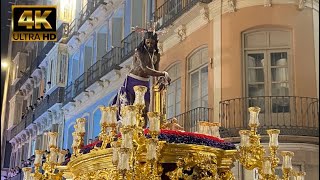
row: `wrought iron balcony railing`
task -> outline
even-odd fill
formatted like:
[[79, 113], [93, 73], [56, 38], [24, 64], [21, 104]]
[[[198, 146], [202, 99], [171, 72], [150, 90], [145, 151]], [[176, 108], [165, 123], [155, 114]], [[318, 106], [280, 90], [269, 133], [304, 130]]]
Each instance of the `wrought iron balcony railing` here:
[[72, 97], [75, 97], [79, 95], [80, 93], [84, 91], [87, 86], [87, 80], [86, 75], [87, 73], [85, 72], [74, 81], [74, 96]]
[[[55, 44], [55, 42], [50, 42], [52, 41], [48, 42], [47, 43], [43, 48], [36, 58], [31, 60], [31, 65], [27, 65], [29, 66], [25, 69], [28, 69], [20, 79], [15, 85], [15, 92], [18, 91], [27, 80], [30, 76], [39, 66], [46, 57], [46, 56], [54, 46]], [[68, 24], [64, 23], [57, 29], [57, 39], [58, 41], [63, 37], [64, 31], [67, 25]]]
[[74, 94], [73, 91], [73, 83], [72, 83], [68, 85], [65, 89], [64, 101], [63, 102], [64, 105], [67, 104], [67, 103], [72, 101], [73, 95]]
[[35, 106], [33, 111], [30, 110], [29, 112], [25, 114], [25, 115], [17, 125], [12, 129], [10, 134], [11, 134], [10, 138], [12, 139], [15, 136], [21, 131], [25, 128], [29, 126], [31, 124], [39, 117], [50, 108], [57, 103], [61, 103], [63, 102], [64, 92], [65, 87], [59, 87], [53, 91], [50, 95], [45, 97], [40, 103]]
[[154, 22], [158, 22], [158, 29], [161, 29], [170, 25], [176, 20], [183, 14], [189, 10], [195, 5], [199, 2], [204, 3], [209, 3], [213, 1], [211, 0], [167, 0], [161, 6], [157, 8], [153, 14], [154, 20]]
[[135, 50], [139, 44], [143, 39], [142, 34], [137, 33], [133, 31], [132, 33], [131, 33], [121, 41], [122, 47], [122, 55], [121, 62], [123, 62], [128, 59], [128, 58], [134, 54]]
[[26, 128], [25, 127], [26, 122], [23, 120], [21, 120], [16, 126], [11, 129], [10, 134], [10, 140], [13, 138], [19, 133]]
[[121, 48], [117, 47], [113, 47], [111, 51], [107, 52], [102, 58], [101, 70], [102, 74], [101, 77], [106, 74], [110, 72], [110, 71], [114, 69], [118, 69], [120, 68], [119, 65], [121, 62]]
[[79, 17], [74, 19], [68, 26], [68, 28], [66, 28], [66, 33], [65, 33], [68, 38], [67, 38], [68, 40], [67, 41], [71, 39], [71, 38], [76, 32], [85, 22], [85, 21], [89, 19], [91, 14], [102, 4], [106, 4], [107, 3], [103, 1], [105, 0], [93, 0], [91, 1], [90, 1], [83, 7], [79, 13]]
[[178, 124], [185, 128], [183, 129], [188, 132], [198, 132], [198, 122], [201, 121], [206, 121], [208, 122], [211, 118], [212, 120], [212, 108], [200, 107], [193, 109], [186, 112], [178, 115], [174, 117], [178, 120]]
[[222, 137], [238, 137], [239, 135], [238, 130], [248, 128], [249, 114], [248, 107], [257, 106], [261, 108], [259, 116], [260, 126], [258, 130], [260, 134], [266, 134], [266, 130], [273, 128], [280, 129], [282, 135], [289, 135], [306, 136], [319, 137], [319, 100], [316, 98], [289, 96], [262, 96], [260, 97], [247, 97], [225, 100], [220, 102], [220, 114], [221, 124], [220, 133]]
[[102, 70], [101, 66], [102, 62], [103, 61], [99, 60], [97, 62], [90, 67], [87, 71], [87, 82], [88, 86], [90, 86], [95, 82], [99, 80], [101, 76], [101, 68]]

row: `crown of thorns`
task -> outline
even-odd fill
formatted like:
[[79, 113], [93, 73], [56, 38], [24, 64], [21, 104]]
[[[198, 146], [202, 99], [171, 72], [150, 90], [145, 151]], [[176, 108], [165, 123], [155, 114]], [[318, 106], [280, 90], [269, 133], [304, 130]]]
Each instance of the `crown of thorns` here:
[[147, 24], [147, 28], [143, 28], [136, 26], [137, 27], [132, 27], [132, 30], [138, 33], [144, 33], [144, 37], [145, 39], [150, 38], [156, 40], [158, 40], [158, 35], [160, 36], [168, 32], [167, 31], [166, 29], [156, 30], [157, 22], [150, 22], [148, 23]]

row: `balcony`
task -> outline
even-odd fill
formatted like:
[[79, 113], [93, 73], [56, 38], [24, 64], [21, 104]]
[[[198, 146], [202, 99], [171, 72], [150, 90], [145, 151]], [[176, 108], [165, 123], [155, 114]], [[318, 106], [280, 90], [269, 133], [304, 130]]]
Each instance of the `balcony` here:
[[139, 44], [143, 39], [143, 38], [142, 34], [137, 33], [133, 31], [132, 33], [131, 33], [121, 41], [122, 47], [122, 59], [121, 63], [128, 59], [130, 57], [134, 54], [135, 50]]
[[74, 81], [74, 97], [78, 96], [80, 93], [84, 91], [87, 85], [86, 80], [87, 79], [86, 76], [87, 73], [86, 72], [84, 73]]
[[24, 117], [18, 124], [17, 126], [16, 126], [12, 129], [10, 135], [11, 133], [10, 139], [12, 139], [14, 137], [24, 129], [34, 122], [34, 121], [49, 109], [54, 105], [57, 103], [62, 103], [63, 101], [65, 87], [59, 87], [53, 91], [50, 95], [45, 97], [34, 109], [33, 111], [29, 111]]
[[102, 58], [101, 69], [101, 77], [105, 75], [111, 71], [111, 70], [116, 69], [120, 69], [119, 64], [120, 66], [121, 60], [121, 48], [117, 47], [114, 47], [111, 51], [107, 52]]
[[258, 132], [263, 135], [266, 135], [266, 130], [274, 128], [280, 129], [282, 135], [306, 136], [319, 137], [319, 100], [316, 98], [289, 96], [263, 96], [261, 97], [247, 97], [225, 100], [220, 102], [220, 114], [221, 124], [220, 133], [221, 137], [239, 137], [239, 129], [248, 129], [249, 114], [248, 107], [257, 106], [261, 108], [260, 115], [259, 113], [260, 128], [258, 128]]
[[204, 3], [209, 3], [213, 1], [211, 0], [177, 0], [179, 1], [166, 0], [164, 4], [157, 8], [153, 14], [154, 20], [154, 22], [158, 22], [158, 26], [157, 29], [162, 29], [170, 25], [176, 20], [180, 17], [186, 12], [188, 11], [193, 7], [199, 2]]
[[194, 109], [193, 109], [179, 115], [178, 115], [174, 117], [178, 120], [178, 124], [185, 128], [183, 129], [188, 132], [198, 132], [198, 122], [201, 121], [207, 121], [207, 123], [210, 119], [214, 119], [212, 117], [213, 108], [199, 107]]
[[72, 37], [72, 36], [76, 34], [76, 33], [85, 22], [89, 19], [90, 19], [90, 15], [102, 4], [107, 4], [103, 1], [105, 0], [93, 0], [89, 2], [81, 9], [81, 10], [79, 13], [79, 18], [75, 18], [68, 26], [65, 30], [66, 33], [64, 34], [68, 37], [67, 39], [67, 43]]
[[[55, 44], [55, 42], [49, 41], [51, 42], [47, 42], [47, 44], [43, 47], [41, 51], [36, 58], [32, 60], [31, 65], [28, 67], [26, 67], [27, 71], [24, 74], [15, 85], [15, 92], [19, 90], [31, 75], [39, 66], [46, 57], [46, 56], [54, 46]], [[58, 41], [62, 38], [67, 25], [68, 24], [64, 23], [58, 28], [57, 33], [57, 39]]]
[[9, 139], [7, 140], [11, 140], [13, 138], [19, 133], [26, 128], [25, 127], [26, 122], [23, 120], [21, 120], [15, 127], [11, 129]]
[[66, 104], [69, 102], [71, 102], [73, 98], [73, 83], [72, 83], [66, 87], [65, 91], [63, 104], [65, 105]]

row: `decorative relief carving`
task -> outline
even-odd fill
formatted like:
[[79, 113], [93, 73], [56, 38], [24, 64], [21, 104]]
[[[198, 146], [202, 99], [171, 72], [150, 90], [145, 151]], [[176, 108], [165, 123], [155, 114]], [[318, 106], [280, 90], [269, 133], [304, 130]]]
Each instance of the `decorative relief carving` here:
[[186, 26], [184, 25], [180, 25], [175, 31], [179, 37], [180, 39], [180, 43], [182, 41], [187, 37], [186, 32]]
[[272, 0], [264, 0], [264, 7], [271, 7], [272, 5]]
[[304, 9], [306, 4], [306, 0], [298, 0], [298, 8], [299, 10], [303, 10]]
[[200, 11], [201, 17], [208, 23], [210, 21], [209, 16], [209, 9], [207, 5], [203, 6], [203, 7]]
[[236, 10], [236, 0], [228, 0], [228, 12], [235, 12]]

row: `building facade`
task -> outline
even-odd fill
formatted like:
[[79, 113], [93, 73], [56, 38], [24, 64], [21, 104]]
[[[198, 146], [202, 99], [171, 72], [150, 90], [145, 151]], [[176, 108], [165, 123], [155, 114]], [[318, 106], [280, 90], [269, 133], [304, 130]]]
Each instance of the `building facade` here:
[[[7, 98], [6, 120], [3, 139], [7, 141], [7, 147], [2, 143], [2, 164], [2, 168], [21, 166], [21, 160], [25, 160], [34, 154], [34, 149], [47, 149], [48, 138], [46, 132], [51, 131], [59, 132], [59, 147], [71, 150], [75, 120], [80, 117], [86, 118], [86, 130], [85, 143], [99, 135], [101, 114], [99, 107], [109, 105], [130, 69], [134, 48], [143, 40], [141, 35], [130, 30], [133, 26], [146, 27], [146, 23], [152, 20], [158, 23], [157, 29], [167, 29], [167, 33], [160, 37], [158, 46], [161, 54], [160, 69], [169, 72], [172, 82], [167, 91], [167, 118], [176, 117], [186, 131], [197, 131], [197, 122], [203, 120], [221, 123], [220, 136], [235, 143], [239, 143], [239, 129], [247, 129], [248, 118], [247, 107], [258, 106], [262, 109], [259, 118], [263, 142], [267, 147], [266, 129], [277, 128], [281, 130], [280, 141], [280, 150], [291, 150], [295, 152], [294, 167], [307, 172], [306, 179], [318, 179], [319, 129], [318, 117], [319, 89], [319, 27], [319, 2], [315, 0], [193, 0], [85, 0], [78, 1], [68, 0], [40, 1], [32, 1], [28, 3], [54, 4], [58, 6], [58, 42], [45, 42], [33, 43], [13, 42], [9, 48], [12, 62], [9, 74], [9, 87]], [[233, 169], [237, 179], [257, 179], [255, 171], [246, 171], [238, 163]]]

